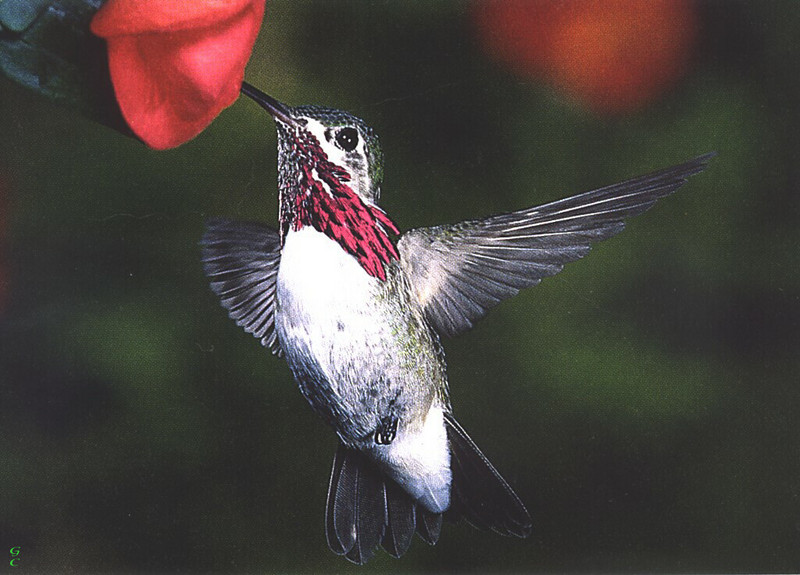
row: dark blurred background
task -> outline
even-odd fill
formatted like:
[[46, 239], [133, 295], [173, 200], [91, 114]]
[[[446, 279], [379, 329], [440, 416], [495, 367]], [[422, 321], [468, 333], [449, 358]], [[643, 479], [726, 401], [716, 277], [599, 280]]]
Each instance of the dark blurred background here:
[[[276, 222], [275, 132], [271, 121], [255, 104], [241, 99], [193, 141], [173, 151], [156, 152], [0, 78], [0, 440], [0, 572], [9, 572], [7, 549], [21, 545], [19, 572], [180, 571], [258, 572], [795, 571], [800, 568], [800, 225], [800, 121], [800, 6], [795, 2], [678, 2], [674, 16], [659, 18], [660, 34], [682, 44], [649, 69], [624, 68], [645, 78], [639, 93], [613, 96], [617, 80], [602, 57], [615, 27], [592, 30], [587, 15], [578, 60], [535, 62], [523, 59], [525, 36], [504, 44], [503, 34], [520, 19], [488, 4], [438, 1], [268, 1], [265, 22], [247, 73], [247, 80], [289, 104], [316, 103], [351, 110], [380, 133], [387, 161], [382, 205], [402, 228], [452, 222], [543, 203], [717, 150], [719, 154], [705, 173], [552, 279], [501, 305], [467, 335], [446, 342], [454, 411], [526, 503], [535, 521], [529, 540], [508, 539], [449, 524], [434, 549], [417, 540], [402, 561], [381, 554], [361, 569], [328, 552], [323, 531], [324, 503], [335, 438], [305, 405], [285, 364], [229, 320], [206, 285], [197, 244], [208, 216]], [[625, 37], [624, 50], [635, 55], [655, 37], [645, 30], [638, 41]], [[550, 32], [531, 27], [528, 38], [536, 55]], [[611, 97], [594, 98], [608, 80]]]

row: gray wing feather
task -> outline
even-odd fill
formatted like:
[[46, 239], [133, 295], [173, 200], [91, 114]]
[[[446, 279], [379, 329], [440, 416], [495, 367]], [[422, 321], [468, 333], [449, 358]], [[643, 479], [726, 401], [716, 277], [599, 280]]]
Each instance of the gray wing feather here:
[[211, 288], [237, 324], [259, 339], [263, 345], [279, 355], [281, 351], [275, 330], [274, 317], [277, 273], [280, 261], [280, 237], [276, 230], [260, 224], [215, 219], [207, 221], [207, 229], [201, 242], [204, 271], [211, 281]]
[[582, 258], [589, 252], [591, 244], [619, 233], [624, 227], [624, 219], [640, 214], [648, 209], [659, 199], [672, 193], [685, 183], [688, 177], [702, 171], [715, 154], [711, 152], [683, 164], [540, 206], [478, 220], [443, 226], [409, 230], [398, 243], [402, 263], [416, 296], [433, 327], [442, 335], [453, 336], [466, 331], [494, 305], [518, 293], [520, 289], [536, 285], [544, 278], [558, 273], [566, 263]]

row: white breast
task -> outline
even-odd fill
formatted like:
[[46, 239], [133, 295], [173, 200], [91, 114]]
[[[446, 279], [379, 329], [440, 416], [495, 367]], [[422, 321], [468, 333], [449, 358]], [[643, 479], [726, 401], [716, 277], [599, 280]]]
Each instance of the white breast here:
[[288, 361], [313, 361], [326, 375], [331, 385], [336, 388], [354, 361], [363, 365], [375, 351], [375, 343], [386, 337], [389, 330], [379, 309], [376, 295], [380, 290], [379, 280], [367, 274], [354, 257], [348, 254], [334, 241], [307, 225], [298, 231], [290, 231], [285, 238], [277, 280], [277, 297], [276, 328]]

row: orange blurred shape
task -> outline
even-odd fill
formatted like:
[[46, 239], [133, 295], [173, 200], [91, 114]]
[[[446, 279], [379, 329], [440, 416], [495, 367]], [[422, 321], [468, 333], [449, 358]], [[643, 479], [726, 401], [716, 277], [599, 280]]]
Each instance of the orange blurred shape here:
[[491, 54], [508, 65], [518, 74], [537, 79], [544, 79], [560, 90], [579, 100], [596, 112], [604, 114], [620, 114], [641, 108], [675, 85], [687, 68], [698, 25], [695, 8], [691, 0], [575, 0], [553, 1], [515, 0], [477, 0], [474, 13], [481, 40]]

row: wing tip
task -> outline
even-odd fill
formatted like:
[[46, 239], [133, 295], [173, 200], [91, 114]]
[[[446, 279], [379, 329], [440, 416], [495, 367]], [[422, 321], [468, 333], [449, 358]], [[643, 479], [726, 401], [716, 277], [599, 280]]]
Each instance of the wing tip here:
[[705, 170], [708, 166], [711, 160], [718, 155], [718, 151], [711, 151], [700, 155], [684, 163], [672, 168], [667, 168], [667, 170], [686, 168], [685, 174], [683, 179], [685, 180], [689, 177], [697, 174]]
[[452, 416], [448, 414], [446, 418], [451, 446], [453, 466], [453, 481], [456, 504], [452, 513], [461, 516], [469, 523], [478, 529], [497, 533], [504, 536], [527, 538], [532, 533], [532, 520], [528, 511], [518, 496], [484, 455]]

